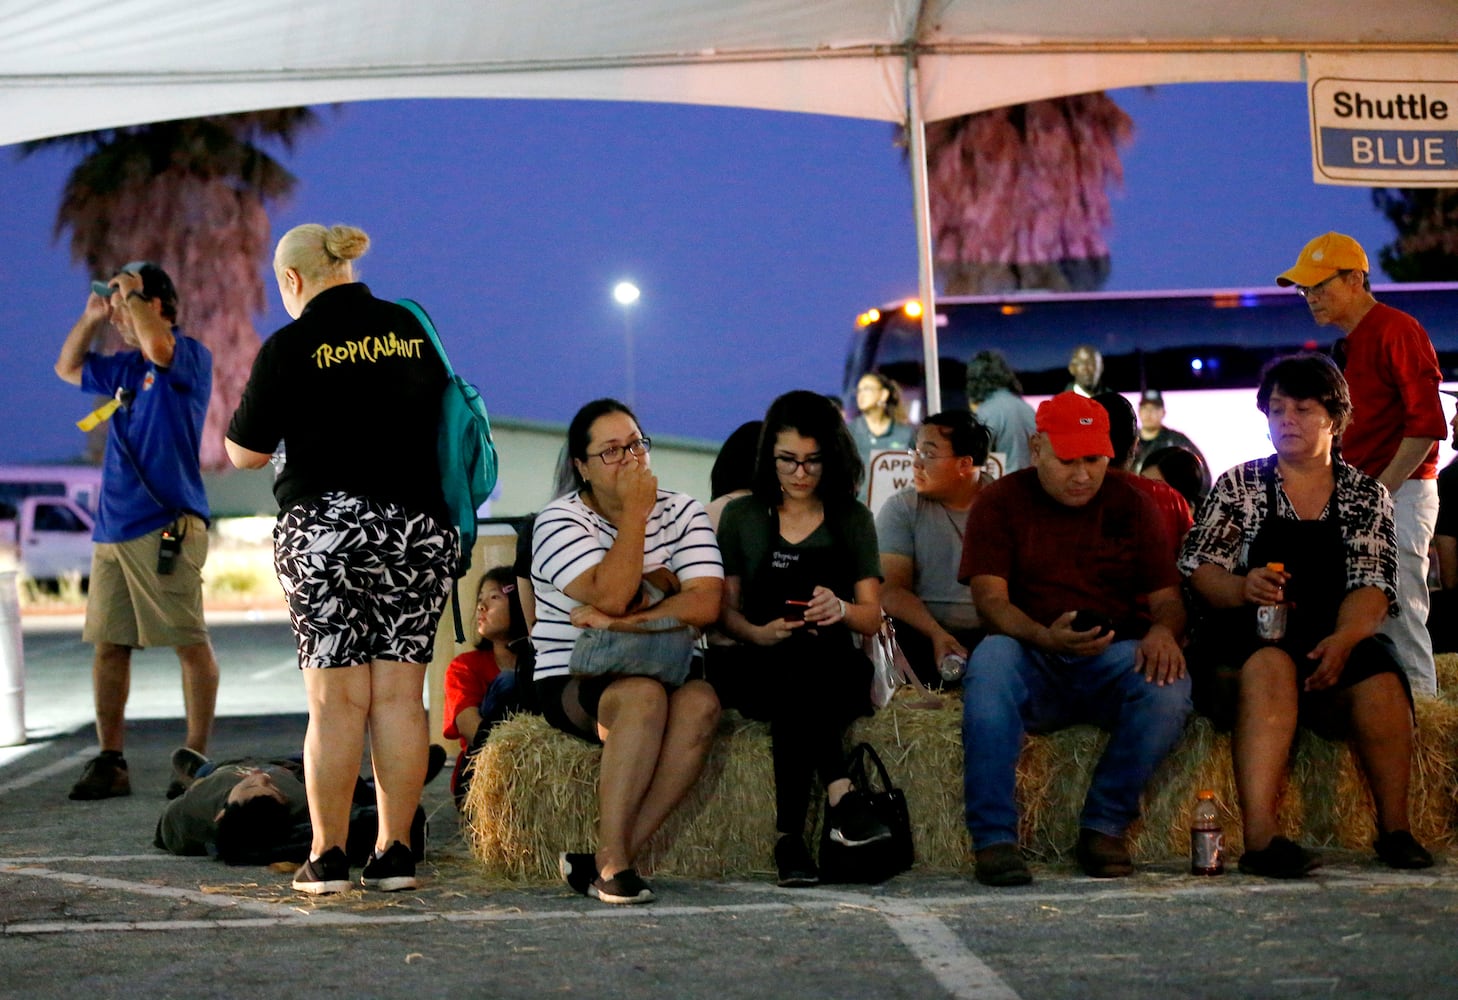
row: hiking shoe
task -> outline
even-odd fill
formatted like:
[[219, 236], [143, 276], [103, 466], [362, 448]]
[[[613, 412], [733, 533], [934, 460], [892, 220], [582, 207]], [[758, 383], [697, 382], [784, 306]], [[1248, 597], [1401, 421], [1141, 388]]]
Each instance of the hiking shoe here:
[[175, 799], [183, 794], [196, 778], [198, 771], [209, 761], [206, 756], [189, 747], [183, 746], [174, 750], [171, 756], [172, 778], [166, 793], [167, 800]]
[[1124, 838], [1085, 828], [1080, 830], [1075, 853], [1078, 863], [1087, 876], [1094, 878], [1108, 878], [1125, 877], [1133, 874], [1133, 866]]
[[773, 850], [778, 872], [777, 886], [782, 887], [808, 887], [818, 885], [820, 881], [819, 871], [809, 851], [801, 837], [787, 834], [780, 837]]
[[389, 892], [413, 889], [418, 886], [415, 867], [415, 860], [409, 848], [396, 840], [383, 854], [377, 852], [372, 855], [363, 868], [361, 882], [363, 887]]
[[863, 792], [853, 789], [844, 794], [837, 805], [827, 807], [827, 821], [831, 827], [829, 836], [834, 841], [848, 847], [856, 847], [891, 838], [892, 834], [888, 827], [875, 816]]
[[613, 877], [606, 879], [599, 875], [590, 885], [589, 894], [606, 903], [617, 904], [636, 904], [652, 902], [656, 898], [650, 887], [638, 875], [634, 869], [628, 868], [617, 872]]
[[1243, 873], [1271, 878], [1286, 879], [1302, 878], [1323, 863], [1318, 855], [1281, 836], [1275, 836], [1266, 848], [1258, 850], [1246, 850], [1239, 860], [1238, 869]]
[[332, 847], [317, 859], [310, 858], [298, 869], [291, 884], [294, 890], [314, 895], [334, 894], [347, 891], [352, 887], [349, 875], [349, 861], [344, 851], [338, 847]]
[[559, 873], [568, 886], [575, 892], [584, 896], [588, 895], [593, 884], [599, 877], [595, 855], [591, 853], [581, 852], [562, 852], [559, 856]]
[[1016, 843], [1000, 843], [975, 851], [976, 870], [975, 877], [979, 883], [994, 887], [1009, 887], [1029, 884], [1033, 879], [1020, 849]]
[[1396, 869], [1421, 869], [1431, 867], [1434, 862], [1432, 855], [1406, 830], [1399, 830], [1380, 834], [1374, 842], [1373, 846], [1379, 858], [1389, 866]]
[[79, 780], [73, 785], [68, 797], [72, 800], [92, 800], [131, 795], [128, 765], [122, 755], [103, 753], [87, 763]]

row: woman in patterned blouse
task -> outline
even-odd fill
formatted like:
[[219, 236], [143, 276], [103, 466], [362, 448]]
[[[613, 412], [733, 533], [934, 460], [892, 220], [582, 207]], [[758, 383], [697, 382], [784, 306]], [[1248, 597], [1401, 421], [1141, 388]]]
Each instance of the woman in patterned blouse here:
[[[1392, 501], [1384, 486], [1334, 456], [1334, 442], [1349, 420], [1352, 409], [1345, 379], [1332, 361], [1323, 355], [1307, 354], [1278, 359], [1264, 372], [1256, 403], [1268, 420], [1276, 455], [1231, 468], [1218, 479], [1184, 544], [1179, 565], [1219, 623], [1203, 651], [1218, 664], [1240, 665], [1233, 752], [1246, 849], [1238, 864], [1242, 872], [1280, 878], [1301, 877], [1320, 865], [1318, 856], [1278, 834], [1277, 804], [1298, 721], [1327, 736], [1352, 739], [1376, 802], [1379, 831], [1374, 850], [1392, 868], [1424, 868], [1433, 858], [1408, 832], [1408, 788], [1413, 736], [1411, 694], [1392, 645], [1376, 631], [1395, 607], [1396, 559]], [[1284, 636], [1263, 639], [1257, 634], [1256, 608], [1284, 604], [1287, 620]]]

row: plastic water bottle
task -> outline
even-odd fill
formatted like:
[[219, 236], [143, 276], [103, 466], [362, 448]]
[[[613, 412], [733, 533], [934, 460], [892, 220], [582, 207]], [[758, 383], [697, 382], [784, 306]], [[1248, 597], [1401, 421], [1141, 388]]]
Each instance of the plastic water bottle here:
[[[1258, 637], [1263, 641], [1272, 643], [1279, 642], [1286, 634], [1288, 611], [1288, 604], [1284, 602], [1272, 605], [1257, 605], [1256, 610], [1256, 628]], [[1271, 562], [1266, 564], [1266, 569], [1277, 572], [1284, 572], [1284, 563]]]
[[1198, 794], [1191, 827], [1191, 873], [1195, 875], [1213, 876], [1224, 874], [1224, 858], [1223, 833], [1213, 790], [1202, 790]]
[[944, 682], [955, 682], [960, 680], [965, 672], [966, 658], [954, 652], [950, 652], [943, 657], [939, 664], [939, 672]]

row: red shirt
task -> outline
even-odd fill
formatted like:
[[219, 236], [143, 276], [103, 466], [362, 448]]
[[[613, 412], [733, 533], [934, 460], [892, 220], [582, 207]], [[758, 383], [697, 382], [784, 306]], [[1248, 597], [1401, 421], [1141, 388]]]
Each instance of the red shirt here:
[[[1344, 373], [1349, 385], [1353, 409], [1352, 422], [1341, 437], [1341, 455], [1345, 461], [1371, 476], [1379, 476], [1393, 457], [1404, 437], [1424, 437], [1445, 440], [1448, 429], [1438, 393], [1441, 373], [1434, 348], [1426, 331], [1412, 316], [1378, 302], [1364, 317], [1347, 338], [1347, 357]], [[1430, 479], [1437, 477], [1437, 443], [1409, 478]]]
[[444, 724], [443, 735], [448, 739], [460, 739], [464, 749], [467, 745], [456, 726], [456, 718], [465, 708], [478, 708], [491, 682], [497, 678], [501, 672], [495, 660], [493, 651], [489, 648], [482, 650], [471, 650], [453, 659], [447, 667], [444, 679]]
[[959, 580], [986, 574], [1006, 579], [1011, 603], [1041, 625], [1049, 625], [1065, 612], [1087, 610], [1108, 615], [1123, 638], [1142, 636], [1148, 621], [1141, 619], [1137, 598], [1181, 583], [1164, 518], [1152, 500], [1122, 475], [1107, 475], [1097, 495], [1082, 507], [1067, 507], [1048, 496], [1039, 484], [1036, 467], [1015, 472], [984, 488], [970, 510]]
[[1140, 475], [1115, 470], [1112, 474], [1125, 477], [1128, 482], [1154, 501], [1164, 522], [1167, 533], [1173, 543], [1171, 558], [1176, 558], [1185, 536], [1194, 523], [1188, 501], [1176, 490], [1166, 482], [1150, 479]]

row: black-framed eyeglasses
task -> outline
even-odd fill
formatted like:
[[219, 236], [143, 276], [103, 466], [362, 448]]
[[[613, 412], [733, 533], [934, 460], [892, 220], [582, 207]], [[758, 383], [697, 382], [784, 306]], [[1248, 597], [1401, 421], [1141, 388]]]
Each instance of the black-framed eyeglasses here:
[[817, 475], [823, 470], [823, 458], [819, 455], [813, 455], [803, 460], [800, 460], [788, 455], [775, 455], [774, 460], [777, 471], [784, 475], [792, 475], [802, 467], [807, 475]]
[[651, 440], [647, 435], [631, 441], [623, 445], [616, 445], [608, 447], [597, 453], [589, 454], [587, 459], [597, 458], [605, 465], [619, 464], [630, 454], [641, 457], [647, 455], [651, 449]]
[[1309, 299], [1312, 294], [1322, 294], [1332, 282], [1351, 272], [1347, 270], [1339, 270], [1328, 278], [1311, 286], [1293, 285], [1294, 290], [1305, 299]]

